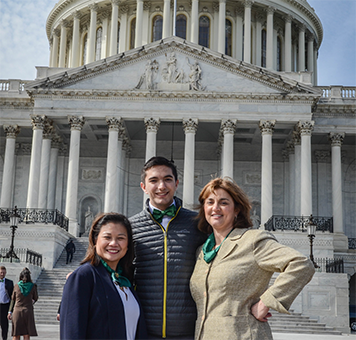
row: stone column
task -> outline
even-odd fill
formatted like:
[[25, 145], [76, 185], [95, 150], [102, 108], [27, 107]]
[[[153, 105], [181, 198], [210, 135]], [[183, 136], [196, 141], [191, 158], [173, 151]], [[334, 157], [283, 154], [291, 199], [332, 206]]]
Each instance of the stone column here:
[[53, 32], [53, 40], [52, 53], [52, 57], [50, 67], [58, 67], [58, 58], [59, 42], [59, 38], [60, 30], [58, 29], [54, 29]]
[[123, 213], [126, 215], [128, 215], [128, 193], [129, 187], [128, 189], [129, 177], [129, 160], [131, 149], [131, 145], [130, 147], [129, 143], [124, 143], [124, 156], [126, 160], [125, 165], [125, 171], [123, 175], [124, 179], [123, 184], [124, 182], [123, 201], [122, 199], [123, 209]]
[[33, 132], [31, 154], [30, 169], [29, 173], [28, 190], [27, 201], [26, 208], [37, 208], [38, 206], [39, 181], [39, 177], [41, 160], [41, 154], [43, 134], [43, 130], [46, 119], [46, 116], [35, 115], [31, 115], [31, 121], [33, 128]]
[[305, 29], [306, 29], [305, 25], [301, 24], [300, 26], [299, 24], [299, 30], [298, 49], [298, 71], [301, 72], [305, 71]]
[[65, 169], [68, 168], [68, 146], [62, 143], [61, 144], [58, 151], [58, 160], [57, 173], [56, 186], [55, 203], [55, 207], [61, 211], [61, 212], [65, 212], [65, 202], [63, 198], [64, 194], [64, 186], [65, 188], [64, 179]]
[[[110, 44], [109, 55], [110, 56], [117, 54], [117, 50], [118, 26], [118, 20], [119, 6], [120, 0], [111, 0], [112, 5], [111, 20], [110, 40]], [[120, 29], [121, 31], [121, 26]]]
[[256, 21], [255, 26], [256, 24], [255, 35], [256, 39], [255, 40], [255, 55], [254, 62], [256, 66], [261, 66], [261, 35], [262, 27], [263, 17], [261, 14], [257, 14], [256, 17]]
[[272, 168], [272, 136], [274, 127], [276, 122], [275, 120], [268, 121], [260, 120], [259, 125], [262, 136], [262, 156], [261, 179], [261, 225], [264, 229], [264, 226], [268, 219], [272, 217], [273, 213], [273, 191]]
[[192, 0], [191, 20], [191, 42], [196, 43], [196, 45], [199, 41], [199, 9], [198, 11], [199, 0]]
[[295, 147], [293, 142], [289, 141], [287, 144], [287, 148], [289, 156], [289, 197], [290, 195], [289, 202], [289, 213], [287, 213], [291, 216], [295, 216], [295, 166], [295, 156], [294, 151], [295, 153], [294, 147]]
[[243, 54], [242, 56], [243, 47], [242, 49], [243, 43], [243, 23], [244, 9], [241, 7], [237, 7], [236, 10], [236, 22], [235, 27], [236, 47], [236, 59], [241, 60], [243, 60]]
[[119, 148], [118, 138], [120, 129], [122, 129], [122, 119], [114, 117], [106, 117], [106, 121], [108, 125], [108, 142], [107, 159], [106, 174], [105, 195], [104, 212], [118, 212], [118, 198], [119, 192], [117, 192], [118, 182], [118, 165], [121, 163], [118, 160], [121, 153], [121, 148]]
[[183, 207], [190, 209], [193, 208], [194, 202], [194, 177], [195, 165], [194, 167], [195, 159], [195, 136], [197, 129], [198, 123], [198, 119], [183, 119], [183, 127], [185, 134], [185, 142], [184, 165], [183, 192]]
[[145, 118], [144, 121], [146, 129], [146, 156], [145, 161], [148, 161], [151, 157], [156, 156], [156, 136], [159, 128], [160, 122], [160, 120], [156, 118]]
[[275, 67], [273, 67], [274, 63], [274, 31], [273, 18], [275, 10], [276, 9], [272, 7], [268, 7], [267, 12], [267, 27], [266, 48], [266, 68], [270, 70], [271, 70]]
[[49, 178], [50, 159], [51, 153], [51, 145], [53, 128], [52, 121], [47, 119], [44, 126], [43, 135], [42, 150], [41, 155], [40, 176], [39, 191], [38, 204], [38, 208], [43, 209], [47, 209], [47, 198]]
[[224, 142], [224, 138], [223, 129], [224, 128], [220, 127], [219, 134], [218, 142], [218, 146], [217, 151], [218, 157], [220, 160], [220, 167], [219, 176], [223, 177], [223, 173], [224, 159], [223, 148]]
[[76, 11], [73, 16], [73, 27], [72, 48], [72, 67], [77, 67], [81, 64], [79, 62], [80, 42], [80, 23], [81, 13], [78, 11]]
[[334, 233], [344, 233], [343, 224], [343, 205], [342, 182], [342, 174], [341, 151], [341, 146], [343, 142], [345, 135], [344, 133], [329, 133], [329, 139], [331, 143], [332, 170], [332, 205], [333, 215]]
[[313, 65], [314, 67], [313, 80], [313, 82], [314, 80], [313, 85], [317, 86], [318, 85], [318, 81], [317, 70], [318, 70], [317, 66], [317, 62], [318, 54], [317, 46], [315, 44], [314, 49], [314, 61]]
[[17, 125], [4, 125], [3, 127], [6, 137], [6, 142], [4, 159], [4, 163], [2, 181], [1, 197], [0, 202], [0, 208], [12, 208], [12, 203], [13, 181], [13, 176], [15, 169], [15, 161], [16, 139], [17, 136], [20, 132], [20, 127]]
[[238, 120], [232, 120], [228, 119], [230, 120], [222, 120], [221, 127], [221, 128], [223, 132], [224, 139], [223, 146], [223, 177], [227, 176], [233, 178], [233, 174], [234, 150], [234, 135], [236, 127], [237, 121]]
[[50, 164], [49, 173], [49, 178], [47, 198], [47, 209], [51, 210], [55, 209], [56, 190], [57, 176], [58, 160], [59, 148], [60, 148], [62, 144], [62, 140], [60, 136], [56, 135], [55, 134], [52, 138], [51, 147]]
[[65, 62], [67, 43], [67, 29], [68, 23], [64, 20], [62, 20], [61, 25], [61, 31], [60, 46], [59, 63], [58, 67], [65, 67]]
[[171, 18], [170, 4], [170, 0], [164, 0], [163, 9], [163, 22], [162, 37], [163, 39], [169, 37], [170, 35], [170, 27], [171, 23], [170, 16]]
[[96, 29], [97, 15], [98, 5], [94, 3], [95, 4], [91, 4], [88, 6], [90, 10], [90, 25], [88, 35], [87, 45], [86, 64], [94, 61], [95, 59], [95, 53], [96, 33]]
[[68, 120], [71, 128], [70, 147], [69, 152], [68, 175], [67, 183], [66, 204], [65, 214], [69, 221], [69, 233], [75, 236], [79, 236], [79, 232], [77, 220], [77, 212], [78, 192], [79, 170], [80, 146], [80, 139], [81, 131], [85, 121], [83, 116], [68, 116]]
[[292, 15], [288, 15], [284, 18], [285, 22], [285, 39], [284, 44], [285, 48], [284, 52], [285, 68], [285, 72], [291, 72], [292, 70], [292, 54], [291, 56], [292, 50], [292, 31], [291, 27], [292, 23]]
[[282, 151], [283, 163], [283, 215], [286, 215], [285, 216], [289, 215], [290, 199], [290, 195], [289, 191], [290, 187], [289, 185], [290, 181], [289, 176], [290, 172], [289, 171], [289, 153], [287, 149], [283, 149]]
[[[101, 52], [100, 59], [105, 59], [108, 55], [108, 20], [109, 14], [106, 10], [103, 14], [102, 12], [102, 33]], [[117, 46], [117, 42], [116, 45], [114, 46]]]
[[329, 166], [330, 156], [330, 152], [325, 150], [315, 150], [315, 157], [317, 165], [317, 195], [316, 194], [317, 200], [316, 204], [317, 210], [314, 214], [318, 216], [328, 216], [331, 214], [329, 213], [330, 209], [327, 203], [328, 190], [328, 186], [327, 179], [330, 177], [328, 172]]
[[298, 126], [300, 131], [301, 139], [301, 216], [310, 216], [312, 213], [312, 176], [311, 153], [311, 136], [314, 124], [314, 121], [299, 121]]
[[218, 36], [218, 52], [224, 54], [225, 54], [225, 39], [226, 13], [226, 0], [219, 0], [219, 17]]
[[136, 27], [135, 44], [135, 48], [138, 47], [142, 45], [142, 31], [143, 13], [143, 0], [137, 0], [136, 20]]
[[[150, 1], [144, 1], [143, 6], [143, 27], [149, 27], [150, 23], [150, 19], [149, 19], [151, 3]], [[145, 29], [147, 30], [143, 30], [142, 35], [142, 45], [145, 45], [149, 43], [149, 30]]]
[[127, 212], [125, 206], [127, 199], [127, 184], [126, 186], [127, 180], [126, 175], [128, 171], [127, 166], [127, 159], [126, 157], [130, 149], [130, 144], [129, 139], [126, 134], [124, 130], [121, 130], [121, 133], [119, 137], [119, 148], [121, 144], [120, 160], [120, 164], [118, 164], [119, 170], [119, 184], [118, 188], [119, 196], [119, 201], [118, 208], [120, 213], [126, 214]]
[[253, 2], [252, 0], [245, 0], [244, 25], [244, 61], [250, 63], [251, 63], [251, 10]]
[[301, 216], [301, 142], [300, 133], [298, 130], [297, 125], [295, 131], [293, 131], [293, 136], [294, 150], [295, 158], [294, 156], [295, 162], [294, 174], [295, 182], [295, 189], [294, 191], [295, 195], [294, 208], [294, 212], [295, 216]]
[[119, 45], [119, 53], [121, 53], [125, 51], [126, 49], [126, 43], [127, 21], [128, 5], [121, 5], [120, 7], [121, 19], [120, 26]]
[[308, 63], [307, 61], [308, 67], [308, 72], [312, 73], [311, 74], [311, 82], [314, 83], [313, 79], [314, 65], [314, 36], [311, 34], [309, 34], [308, 37]]

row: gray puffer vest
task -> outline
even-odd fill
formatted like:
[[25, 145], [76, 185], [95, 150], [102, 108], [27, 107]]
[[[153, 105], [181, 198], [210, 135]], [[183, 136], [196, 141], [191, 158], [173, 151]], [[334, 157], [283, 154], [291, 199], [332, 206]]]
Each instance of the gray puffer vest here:
[[193, 337], [196, 318], [196, 308], [189, 289], [189, 281], [195, 264], [196, 250], [205, 240], [206, 236], [197, 229], [196, 213], [181, 207], [181, 199], [175, 198], [177, 213], [171, 220], [165, 230], [158, 222], [154, 220], [148, 209], [148, 199], [146, 203], [146, 209], [130, 218], [133, 230], [133, 238], [135, 249], [135, 278], [136, 290], [139, 296], [145, 315], [148, 331], [151, 336], [162, 338], [174, 338]]

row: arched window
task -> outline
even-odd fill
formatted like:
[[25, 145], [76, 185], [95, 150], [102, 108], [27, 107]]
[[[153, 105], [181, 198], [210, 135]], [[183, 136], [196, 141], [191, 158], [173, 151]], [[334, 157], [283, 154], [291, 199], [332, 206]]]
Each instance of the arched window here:
[[181, 38], [186, 39], [186, 29], [187, 19], [185, 15], [181, 14], [177, 16], [176, 21], [176, 36], [180, 37]]
[[157, 15], [153, 18], [152, 29], [152, 41], [156, 41], [162, 39], [163, 20], [163, 18], [161, 15]]
[[117, 39], [117, 54], [119, 54], [119, 45], [120, 31], [120, 22], [118, 22], [118, 26]]
[[83, 38], [83, 53], [82, 64], [84, 65], [86, 63], [87, 47], [87, 37], [88, 37], [87, 33], [86, 33]]
[[210, 21], [209, 17], [205, 16], [201, 16], [199, 19], [199, 45], [209, 48], [210, 42]]
[[102, 39], [102, 27], [99, 27], [96, 32], [96, 40], [95, 55], [95, 59], [96, 61], [101, 59], [101, 55]]
[[231, 56], [232, 56], [232, 24], [230, 20], [226, 19], [225, 30], [225, 54]]
[[281, 39], [278, 35], [277, 40], [277, 66], [276, 70], [279, 71], [283, 70], [282, 69], [282, 46]]
[[266, 30], [264, 29], [262, 30], [261, 39], [261, 65], [262, 67], [266, 67], [266, 34]]
[[135, 36], [136, 22], [136, 18], [134, 18], [131, 20], [130, 37], [130, 49], [133, 49], [135, 46]]

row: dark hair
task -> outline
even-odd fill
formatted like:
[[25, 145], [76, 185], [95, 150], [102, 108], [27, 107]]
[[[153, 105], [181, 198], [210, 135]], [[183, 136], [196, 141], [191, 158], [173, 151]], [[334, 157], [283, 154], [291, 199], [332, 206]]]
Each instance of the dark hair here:
[[30, 270], [26, 267], [21, 271], [19, 278], [19, 281], [23, 281], [24, 283], [27, 282], [32, 282], [31, 275], [31, 274]]
[[145, 184], [146, 172], [146, 171], [154, 166], [161, 166], [161, 165], [169, 167], [172, 171], [172, 173], [176, 181], [178, 180], [178, 176], [177, 169], [173, 161], [170, 161], [164, 157], [159, 156], [155, 156], [151, 158], [145, 163], [143, 168], [141, 172], [141, 182]]
[[132, 264], [134, 256], [132, 229], [131, 225], [128, 219], [124, 215], [117, 213], [100, 213], [95, 218], [90, 229], [89, 236], [89, 243], [86, 255], [81, 264], [88, 262], [95, 266], [98, 266], [100, 262], [100, 258], [96, 251], [96, 244], [101, 228], [105, 225], [109, 223], [120, 224], [124, 226], [127, 232], [128, 240], [128, 248], [126, 253], [124, 257], [120, 259], [120, 264], [123, 269], [123, 275], [127, 277], [131, 282], [133, 278], [133, 268]]
[[252, 223], [250, 217], [251, 205], [248, 197], [244, 191], [229, 177], [225, 177], [223, 178], [216, 178], [210, 181], [202, 190], [199, 196], [199, 203], [200, 203], [198, 207], [199, 211], [197, 218], [199, 219], [198, 226], [199, 230], [205, 233], [209, 234], [212, 232], [212, 228], [207, 221], [205, 217], [204, 207], [204, 203], [206, 199], [211, 193], [215, 193], [216, 189], [222, 189], [226, 191], [232, 198], [234, 202], [235, 208], [240, 210], [237, 216], [234, 220], [233, 228], [252, 228]]

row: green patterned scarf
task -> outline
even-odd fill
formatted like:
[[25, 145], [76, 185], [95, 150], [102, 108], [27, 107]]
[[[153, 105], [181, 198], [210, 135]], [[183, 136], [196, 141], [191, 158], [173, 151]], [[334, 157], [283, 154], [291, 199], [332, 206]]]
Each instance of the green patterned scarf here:
[[18, 285], [22, 294], [22, 295], [26, 297], [30, 292], [34, 284], [31, 282], [23, 282], [22, 280], [18, 282]]
[[123, 270], [122, 268], [119, 263], [117, 266], [116, 271], [115, 271], [101, 258], [100, 257], [101, 262], [109, 273], [114, 283], [116, 283], [121, 287], [131, 287], [131, 284], [129, 280], [125, 277], [120, 274], [124, 271]]
[[223, 243], [230, 234], [231, 233], [233, 229], [232, 229], [224, 239], [219, 246], [214, 249], [216, 243], [214, 235], [214, 233], [211, 234], [208, 238], [204, 244], [202, 249], [204, 254], [204, 259], [206, 263], [210, 263], [215, 257], [218, 251]]

